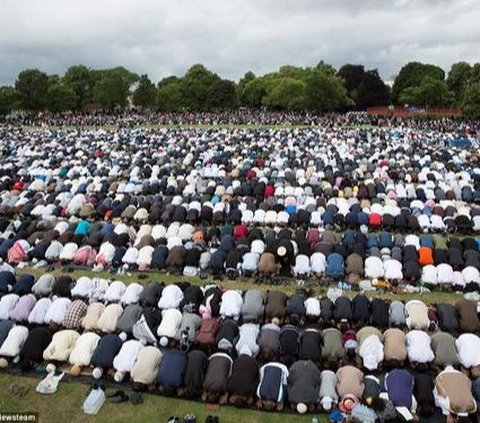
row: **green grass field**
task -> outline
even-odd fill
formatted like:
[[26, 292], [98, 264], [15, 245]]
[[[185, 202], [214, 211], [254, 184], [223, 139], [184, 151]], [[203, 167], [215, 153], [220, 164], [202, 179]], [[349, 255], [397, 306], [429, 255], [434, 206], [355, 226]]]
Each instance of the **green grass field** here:
[[[191, 277], [177, 276], [165, 273], [151, 272], [144, 273], [140, 272], [130, 272], [122, 275], [105, 272], [95, 272], [85, 269], [73, 269], [69, 274], [72, 278], [77, 279], [82, 276], [95, 277], [122, 281], [126, 284], [136, 282], [145, 285], [152, 281], [163, 282], [167, 284], [185, 281], [201, 286], [211, 283], [219, 284], [223, 289], [233, 289], [246, 290], [254, 288], [264, 291], [273, 290], [280, 290], [289, 295], [295, 293], [297, 286], [293, 283], [282, 285], [257, 284], [252, 279], [244, 278], [238, 278], [234, 282], [226, 279], [220, 280], [215, 280], [211, 278], [205, 279], [201, 279], [198, 277]], [[428, 304], [433, 304], [441, 302], [454, 303], [463, 296], [460, 293], [436, 290], [426, 294], [408, 293], [396, 294], [392, 292], [379, 290], [374, 292], [367, 292], [366, 295], [373, 298], [380, 298], [388, 300], [397, 300], [408, 301], [412, 299], [420, 299]], [[33, 273], [37, 278], [46, 271], [43, 269], [37, 269], [29, 267], [19, 269], [15, 269], [18, 274], [27, 273]], [[330, 286], [322, 284], [318, 284], [311, 287], [314, 295], [320, 296], [325, 294]], [[56, 269], [50, 272], [56, 276], [66, 273], [65, 269]], [[345, 294], [351, 297], [357, 292], [346, 290]]]
[[[92, 422], [117, 422], [134, 423], [153, 422], [164, 423], [171, 416], [183, 417], [187, 413], [195, 414], [198, 423], [203, 423], [209, 414], [218, 416], [220, 423], [279, 423], [283, 422], [302, 423], [311, 422], [312, 416], [302, 416], [291, 414], [270, 413], [253, 410], [243, 410], [228, 406], [220, 407], [214, 410], [204, 403], [162, 397], [155, 395], [143, 394], [144, 404], [134, 405], [130, 402], [118, 404], [111, 403], [107, 400], [97, 416], [89, 416], [83, 413], [82, 406], [89, 389], [88, 385], [65, 382], [61, 382], [57, 393], [50, 395], [39, 394], [34, 390], [40, 379], [14, 376], [6, 374], [0, 374], [0, 412], [37, 412], [41, 423], [60, 422], [69, 423]], [[11, 393], [9, 389], [12, 384], [30, 387], [29, 392], [22, 398]], [[328, 422], [327, 417], [318, 415], [319, 422]], [[107, 394], [114, 390], [107, 388]]]

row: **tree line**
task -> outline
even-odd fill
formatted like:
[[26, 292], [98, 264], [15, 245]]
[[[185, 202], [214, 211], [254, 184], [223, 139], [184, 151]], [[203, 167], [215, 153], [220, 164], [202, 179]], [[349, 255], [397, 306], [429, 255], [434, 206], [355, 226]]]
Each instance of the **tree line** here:
[[480, 117], [480, 63], [472, 65], [464, 62], [454, 63], [447, 75], [438, 65], [411, 62], [403, 66], [396, 77], [391, 88], [381, 79], [377, 70], [368, 70], [362, 65], [347, 64], [338, 69], [322, 61], [314, 67], [281, 66], [277, 71], [259, 76], [249, 71], [237, 83], [223, 78], [200, 64], [192, 65], [183, 76], [168, 76], [156, 84], [145, 74], [139, 75], [121, 67], [99, 70], [80, 65], [69, 67], [63, 76], [48, 74], [37, 69], [26, 69], [19, 73], [13, 86], [0, 86], [0, 114], [7, 114], [14, 110], [63, 112], [84, 110], [89, 107], [97, 107], [107, 111], [126, 108], [132, 106], [145, 110], [171, 112], [187, 110], [198, 111], [244, 107], [284, 111], [310, 111], [320, 113], [353, 110], [365, 110], [369, 107], [393, 105], [424, 107], [459, 107], [467, 116]]

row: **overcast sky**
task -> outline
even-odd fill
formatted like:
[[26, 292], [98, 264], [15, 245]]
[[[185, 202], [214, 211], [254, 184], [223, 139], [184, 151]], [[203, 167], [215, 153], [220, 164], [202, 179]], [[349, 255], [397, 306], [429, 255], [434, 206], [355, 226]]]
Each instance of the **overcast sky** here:
[[193, 63], [201, 62], [222, 76], [237, 80], [249, 69], [259, 74], [272, 71], [282, 64], [313, 65], [323, 59], [337, 67], [347, 63], [363, 63], [369, 69], [378, 68], [382, 77], [389, 81], [405, 62], [413, 60], [435, 63], [447, 70], [456, 61], [480, 62], [480, 0], [185, 0], [2, 0], [0, 16], [0, 84], [13, 83], [19, 71], [28, 67], [36, 67], [49, 73], [61, 74], [71, 65], [80, 63], [96, 68], [122, 65], [138, 73], [147, 73], [154, 82], [171, 74], [181, 75]]

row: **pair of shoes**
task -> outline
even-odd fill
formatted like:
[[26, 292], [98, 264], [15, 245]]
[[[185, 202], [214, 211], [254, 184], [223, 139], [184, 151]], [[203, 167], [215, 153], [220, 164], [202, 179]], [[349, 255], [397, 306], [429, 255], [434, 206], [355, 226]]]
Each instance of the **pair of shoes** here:
[[125, 392], [121, 390], [117, 390], [115, 393], [108, 395], [108, 397], [112, 403], [121, 403], [129, 401], [129, 396], [125, 394]]
[[218, 416], [216, 416], [208, 415], [205, 421], [205, 423], [219, 423], [219, 419]]
[[180, 419], [178, 417], [172, 416], [168, 418], [167, 423], [180, 423]]
[[143, 397], [141, 393], [139, 392], [133, 392], [130, 396], [130, 400], [132, 404], [136, 405], [144, 403], [143, 402]]
[[197, 423], [197, 419], [196, 419], [195, 415], [191, 414], [186, 414], [183, 419], [183, 423]]

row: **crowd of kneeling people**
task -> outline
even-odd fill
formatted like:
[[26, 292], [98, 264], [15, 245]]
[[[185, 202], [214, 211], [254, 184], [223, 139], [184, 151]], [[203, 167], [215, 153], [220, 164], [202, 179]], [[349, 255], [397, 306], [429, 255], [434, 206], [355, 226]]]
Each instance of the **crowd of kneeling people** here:
[[138, 390], [157, 390], [166, 395], [179, 395], [224, 404], [228, 402], [240, 407], [254, 404], [268, 410], [283, 410], [286, 405], [300, 412], [331, 411], [338, 407], [341, 412], [382, 421], [395, 421], [400, 406], [422, 419], [432, 416], [437, 408], [452, 421], [454, 416], [462, 421], [475, 414], [480, 396], [480, 324], [476, 302], [460, 298], [456, 304], [441, 303], [429, 306], [419, 300], [389, 302], [380, 298], [370, 299], [360, 292], [352, 298], [342, 295], [333, 298], [309, 296], [302, 288], [289, 297], [281, 291], [223, 290], [215, 284], [201, 287], [184, 282], [166, 285], [154, 281], [145, 286], [82, 276], [76, 282], [68, 273], [58, 277], [45, 273], [36, 280], [32, 274], [16, 275], [4, 269], [0, 274], [0, 363], [1, 367], [16, 366], [26, 372], [39, 365], [46, 365], [47, 371], [65, 367], [72, 376], [91, 375], [96, 379], [111, 378], [116, 382], [130, 382]]
[[363, 278], [446, 286], [454, 286], [458, 289], [476, 288], [480, 283], [479, 243], [475, 236], [480, 230], [480, 168], [473, 134], [465, 141], [470, 147], [455, 144], [458, 136], [455, 132], [425, 131], [407, 127], [361, 130], [319, 128], [287, 129], [183, 130], [179, 129], [93, 130], [65, 131], [1, 129], [0, 136], [4, 141], [0, 150], [0, 258], [14, 266], [28, 262], [71, 264], [107, 269], [165, 270], [182, 275], [239, 275], [321, 277], [357, 282]]

